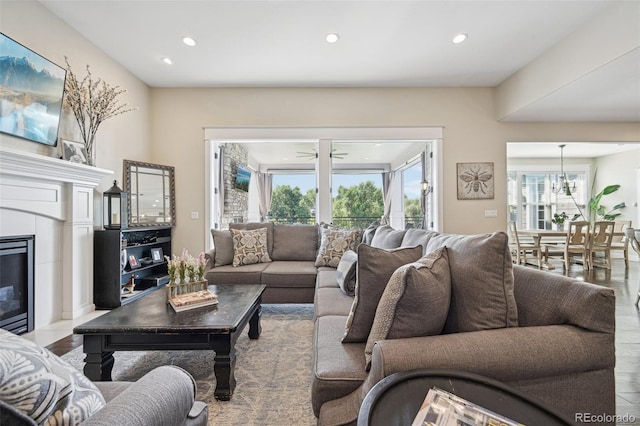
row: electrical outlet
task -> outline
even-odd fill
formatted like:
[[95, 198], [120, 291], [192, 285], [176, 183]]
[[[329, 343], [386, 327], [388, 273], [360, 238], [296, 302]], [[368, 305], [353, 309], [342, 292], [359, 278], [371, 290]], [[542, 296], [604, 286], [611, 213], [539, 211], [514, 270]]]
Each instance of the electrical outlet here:
[[498, 211], [496, 210], [485, 210], [484, 213], [484, 217], [487, 218], [497, 218], [498, 214]]
[[195, 211], [192, 211], [191, 214], [191, 218], [192, 220], [196, 220], [199, 219], [199, 212]]

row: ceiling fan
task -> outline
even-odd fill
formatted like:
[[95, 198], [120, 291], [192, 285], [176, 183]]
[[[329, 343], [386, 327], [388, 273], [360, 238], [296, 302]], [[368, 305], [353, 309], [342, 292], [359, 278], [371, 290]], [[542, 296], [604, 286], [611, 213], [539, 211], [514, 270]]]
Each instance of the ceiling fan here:
[[[298, 155], [295, 157], [300, 158], [312, 159], [316, 158], [317, 151], [314, 147], [310, 152], [300, 151], [297, 152]], [[349, 154], [346, 152], [339, 152], [335, 147], [331, 152], [332, 158], [338, 159], [342, 159]]]

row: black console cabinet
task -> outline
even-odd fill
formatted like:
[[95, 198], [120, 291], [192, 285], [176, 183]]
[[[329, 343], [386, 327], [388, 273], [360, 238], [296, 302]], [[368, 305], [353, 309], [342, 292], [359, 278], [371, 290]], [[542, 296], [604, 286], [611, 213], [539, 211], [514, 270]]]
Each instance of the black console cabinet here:
[[[152, 228], [137, 228], [125, 230], [101, 230], [95, 231], [94, 242], [94, 302], [97, 309], [110, 309], [115, 308], [141, 297], [159, 285], [163, 285], [168, 282], [167, 265], [163, 255], [171, 256], [171, 227], [154, 227]], [[152, 257], [152, 249], [162, 249], [162, 257], [153, 262]], [[133, 254], [137, 260], [138, 268], [132, 268], [128, 259]], [[123, 287], [132, 281], [133, 277], [135, 285], [133, 292]]]

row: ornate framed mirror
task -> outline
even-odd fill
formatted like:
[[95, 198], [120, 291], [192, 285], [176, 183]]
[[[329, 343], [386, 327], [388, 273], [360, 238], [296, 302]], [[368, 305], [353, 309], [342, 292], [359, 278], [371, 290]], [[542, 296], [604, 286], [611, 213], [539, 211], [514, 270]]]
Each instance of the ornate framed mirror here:
[[176, 222], [175, 207], [175, 174], [174, 167], [128, 160], [124, 160], [123, 172], [124, 176], [124, 191], [128, 192], [129, 202], [129, 227], [175, 226]]

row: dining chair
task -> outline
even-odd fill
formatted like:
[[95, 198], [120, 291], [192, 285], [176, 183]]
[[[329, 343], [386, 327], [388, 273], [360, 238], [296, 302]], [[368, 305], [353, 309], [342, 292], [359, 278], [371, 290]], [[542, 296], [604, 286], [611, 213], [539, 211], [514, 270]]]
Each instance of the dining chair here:
[[589, 264], [592, 269], [594, 266], [594, 253], [604, 253], [604, 265], [606, 269], [611, 269], [611, 247], [614, 231], [615, 223], [612, 221], [596, 221], [593, 226], [593, 230], [591, 234], [591, 242], [589, 248]]
[[615, 221], [614, 229], [614, 233], [611, 244], [610, 251], [622, 251], [625, 264], [625, 268], [629, 268], [629, 239], [624, 234], [626, 228], [632, 228], [632, 220], [626, 220], [624, 221]]
[[509, 221], [509, 233], [510, 239], [513, 243], [513, 251], [516, 256], [516, 264], [527, 264], [527, 254], [532, 254], [537, 260], [538, 269], [542, 267], [542, 249], [540, 245], [533, 242], [534, 241], [529, 242], [521, 241], [518, 235], [517, 226], [515, 221]]
[[568, 272], [572, 255], [581, 255], [583, 262], [583, 266], [588, 269], [591, 269], [589, 254], [590, 236], [590, 222], [586, 221], [575, 221], [569, 223], [565, 242], [551, 245], [544, 245], [544, 252], [545, 262], [549, 256], [549, 251], [558, 251], [563, 253], [566, 271]]

